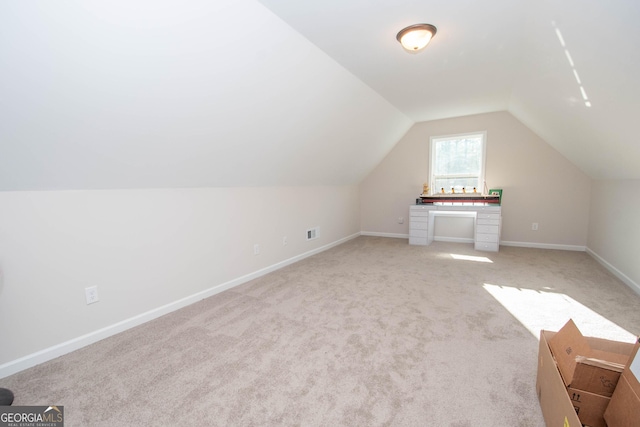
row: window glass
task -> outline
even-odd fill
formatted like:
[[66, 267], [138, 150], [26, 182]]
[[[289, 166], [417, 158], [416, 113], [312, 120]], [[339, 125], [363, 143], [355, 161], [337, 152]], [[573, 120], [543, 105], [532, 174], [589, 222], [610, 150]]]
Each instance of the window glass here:
[[480, 194], [483, 188], [484, 174], [485, 132], [481, 133], [435, 137], [431, 137], [431, 193], [451, 192], [462, 193], [463, 189], [468, 193], [472, 193], [475, 187]]

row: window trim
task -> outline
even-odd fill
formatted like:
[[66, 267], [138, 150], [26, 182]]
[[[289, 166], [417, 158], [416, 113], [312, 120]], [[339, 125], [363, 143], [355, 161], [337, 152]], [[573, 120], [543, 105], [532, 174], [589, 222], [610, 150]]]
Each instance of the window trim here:
[[[486, 162], [487, 131], [475, 131], [477, 132], [472, 132], [456, 134], [433, 136], [430, 137], [429, 144], [429, 182], [430, 194], [433, 195], [439, 194], [435, 186], [436, 176], [431, 172], [435, 170], [435, 145], [434, 141], [448, 140], [461, 139], [465, 137], [480, 136], [482, 145], [482, 156], [480, 168], [481, 168], [478, 178], [478, 184], [476, 188], [481, 194], [485, 194], [486, 179], [485, 181]], [[447, 175], [447, 177], [475, 177], [475, 174], [453, 174], [451, 175]]]

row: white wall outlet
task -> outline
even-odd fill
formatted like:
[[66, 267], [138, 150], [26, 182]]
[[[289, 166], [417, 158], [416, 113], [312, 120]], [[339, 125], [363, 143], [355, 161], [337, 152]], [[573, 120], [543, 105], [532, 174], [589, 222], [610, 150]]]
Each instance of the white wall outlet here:
[[287, 245], [288, 241], [286, 236], [284, 236], [282, 240], [282, 245], [285, 246]]
[[260, 245], [258, 244], [254, 244], [254, 255], [259, 255], [260, 253]]
[[85, 292], [86, 302], [87, 305], [95, 303], [99, 301], [97, 286], [91, 286], [93, 287], [89, 287], [85, 288]]
[[398, 217], [398, 222], [399, 224], [403, 224], [404, 222], [404, 218], [402, 217]]
[[538, 231], [539, 226], [538, 223], [534, 223], [536, 222], [532, 223], [531, 229], [534, 231]]

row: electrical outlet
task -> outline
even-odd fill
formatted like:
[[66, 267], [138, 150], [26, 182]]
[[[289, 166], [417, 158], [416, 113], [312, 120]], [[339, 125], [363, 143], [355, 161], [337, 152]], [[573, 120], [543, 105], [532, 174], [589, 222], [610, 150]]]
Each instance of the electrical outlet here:
[[254, 244], [254, 255], [259, 255], [260, 253], [260, 245], [258, 244]]
[[86, 302], [87, 305], [95, 303], [99, 301], [97, 286], [92, 286], [94, 287], [89, 287], [85, 288], [85, 292]]
[[399, 224], [403, 224], [404, 222], [404, 218], [402, 217], [398, 217], [398, 222]]
[[534, 231], [538, 231], [539, 224], [534, 222], [535, 223], [532, 223], [531, 229]]

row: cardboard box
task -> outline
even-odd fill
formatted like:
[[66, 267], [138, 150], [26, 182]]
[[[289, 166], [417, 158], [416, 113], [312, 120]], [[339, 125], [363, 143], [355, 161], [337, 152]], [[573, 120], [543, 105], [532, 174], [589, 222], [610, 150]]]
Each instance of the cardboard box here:
[[634, 352], [630, 358], [630, 362], [623, 372], [611, 399], [611, 401], [604, 414], [604, 419], [609, 427], [636, 427], [640, 426], [640, 380], [640, 356], [639, 352], [640, 346], [639, 342], [635, 347]]
[[536, 389], [545, 422], [548, 427], [564, 426], [565, 427], [579, 427], [582, 425], [567, 392], [566, 388], [558, 370], [547, 341], [556, 333], [542, 330], [540, 337], [538, 361], [538, 368], [536, 384]]
[[606, 427], [605, 421], [603, 415], [610, 402], [611, 398], [609, 397], [600, 395], [577, 389], [567, 388], [568, 394], [574, 409], [579, 418], [582, 423], [591, 427]]
[[596, 343], [594, 347], [589, 340], [583, 336], [573, 321], [569, 320], [562, 329], [549, 340], [549, 345], [556, 361], [565, 385], [572, 388], [604, 396], [611, 397], [622, 372], [629, 359], [629, 355], [633, 349], [633, 344], [610, 341], [603, 347]]
[[[633, 344], [625, 343], [590, 337], [575, 334], [577, 328], [571, 321], [557, 333], [549, 331], [542, 330], [540, 336], [536, 389], [545, 421], [548, 427], [580, 427], [584, 424], [591, 427], [606, 427], [603, 415], [610, 402], [611, 398], [594, 392], [578, 389], [571, 384], [567, 386], [560, 372], [560, 362], [557, 363], [549, 343], [555, 341], [556, 347], [569, 356], [573, 355], [574, 362], [570, 363], [570, 359], [561, 355], [560, 359], [568, 360], [569, 367], [565, 370], [571, 382], [583, 385], [593, 381], [593, 377], [589, 371], [591, 365], [586, 364], [578, 369], [574, 368], [584, 362], [575, 362], [576, 348], [581, 349], [589, 354], [603, 357], [605, 362], [607, 353], [613, 353], [616, 360], [628, 359], [634, 348]], [[563, 336], [568, 336], [572, 342], [576, 341], [577, 347], [571, 345], [567, 346], [562, 340]], [[586, 373], [591, 379], [586, 381], [578, 375]], [[595, 389], [602, 389], [599, 385]]]

